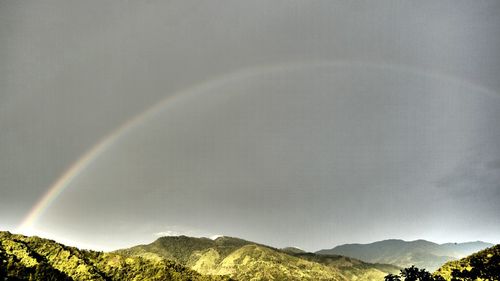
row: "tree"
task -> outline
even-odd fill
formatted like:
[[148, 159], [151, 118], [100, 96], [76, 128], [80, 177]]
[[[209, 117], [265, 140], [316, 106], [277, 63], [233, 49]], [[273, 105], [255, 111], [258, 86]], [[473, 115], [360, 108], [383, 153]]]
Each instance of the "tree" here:
[[470, 265], [471, 269], [462, 269], [464, 270], [454, 269], [452, 272], [452, 281], [457, 281], [461, 280], [466, 281], [479, 279], [489, 281], [493, 281], [500, 280], [500, 255], [494, 254], [489, 255], [481, 256], [472, 256], [470, 259]]
[[430, 273], [424, 269], [420, 269], [414, 266], [410, 266], [412, 267], [402, 269], [400, 272], [399, 276], [397, 275], [390, 274], [386, 275], [384, 280], [387, 281], [402, 281], [400, 280], [409, 281], [444, 281], [444, 278], [440, 276], [434, 276]]
[[397, 275], [391, 274], [389, 274], [385, 276], [384, 281], [401, 281], [400, 277]]

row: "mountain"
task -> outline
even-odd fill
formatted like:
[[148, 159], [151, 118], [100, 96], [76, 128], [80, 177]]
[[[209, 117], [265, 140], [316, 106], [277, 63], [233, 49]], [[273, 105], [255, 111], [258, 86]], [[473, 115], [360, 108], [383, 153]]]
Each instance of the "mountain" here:
[[315, 253], [322, 255], [341, 255], [351, 257], [372, 263], [376, 263], [393, 264], [402, 267], [407, 267], [414, 265], [420, 268], [424, 268], [430, 271], [434, 271], [447, 261], [458, 259], [493, 245], [488, 243], [481, 242], [455, 243], [438, 244], [424, 240], [407, 241], [392, 239], [366, 244], [347, 244], [338, 246], [329, 250], [321, 250]]
[[459, 277], [468, 278], [467, 280], [476, 280], [476, 278], [480, 278], [483, 280], [500, 280], [500, 244], [499, 244], [468, 256], [459, 260], [448, 262], [440, 267], [434, 274], [443, 276], [447, 280], [451, 280], [453, 270], [462, 272]]
[[115, 252], [123, 255], [136, 256], [152, 259], [167, 258], [178, 262], [202, 274], [227, 275], [240, 281], [251, 280], [382, 280], [386, 274], [398, 272], [399, 268], [389, 265], [374, 265], [357, 260], [338, 256], [327, 257], [305, 252], [295, 248], [276, 249], [268, 246], [232, 237], [220, 237], [214, 240], [206, 238], [197, 238], [182, 236], [176, 237], [162, 237], [150, 244], [137, 246], [127, 249], [120, 250]]
[[248, 241], [236, 238], [223, 236], [214, 240], [207, 238], [199, 238], [184, 236], [169, 236], [165, 237], [162, 237], [150, 244], [135, 246], [131, 248], [116, 251], [116, 253], [154, 258], [158, 258], [158, 257], [176, 261], [182, 264], [189, 264], [192, 260], [192, 255], [211, 248], [216, 249], [220, 255], [225, 256], [237, 249], [238, 249], [245, 245], [256, 244]]
[[63, 245], [54, 241], [34, 236], [30, 237], [0, 231], [0, 280], [71, 280], [75, 281], [86, 280], [108, 281], [129, 280], [191, 280], [195, 281], [210, 280], [231, 280], [232, 277], [242, 281], [251, 280], [380, 280], [388, 273], [396, 272], [399, 268], [389, 265], [371, 264], [354, 259], [340, 256], [321, 256], [292, 248], [278, 249], [233, 237], [221, 237], [214, 240], [206, 238], [194, 238], [185, 236], [160, 238], [152, 243], [108, 253], [80, 249]]
[[299, 248], [295, 247], [286, 247], [279, 250], [281, 250], [282, 251], [289, 254], [293, 254], [306, 253], [305, 251]]
[[90, 280], [103, 281], [136, 280], [194, 280], [198, 281], [211, 280], [229, 280], [229, 277], [215, 276], [204, 276], [175, 262], [158, 258], [154, 260], [141, 257], [131, 257], [113, 253], [106, 253], [79, 249], [63, 245], [51, 240], [14, 234], [7, 232], [0, 232], [0, 280], [38, 280], [49, 281], [70, 280], [77, 281]]
[[206, 238], [196, 238], [184, 236], [174, 237], [170, 236], [160, 238], [150, 244], [137, 246], [116, 252], [124, 255], [146, 257], [151, 259], [164, 258], [174, 260], [203, 274], [228, 275], [238, 280], [270, 280], [274, 279], [281, 280], [345, 280], [336, 270], [326, 266], [297, 258], [267, 246], [236, 238], [223, 236], [213, 240]]
[[337, 255], [320, 255], [312, 253], [296, 253], [292, 255], [300, 258], [332, 267], [338, 269], [347, 280], [383, 280], [388, 273], [394, 274], [399, 272], [400, 268], [396, 266], [387, 264], [372, 264], [348, 257]]

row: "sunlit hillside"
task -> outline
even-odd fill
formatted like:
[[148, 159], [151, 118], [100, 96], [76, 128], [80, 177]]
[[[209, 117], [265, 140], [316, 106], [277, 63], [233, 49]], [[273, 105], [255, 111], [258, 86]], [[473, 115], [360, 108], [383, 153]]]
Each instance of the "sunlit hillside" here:
[[458, 260], [448, 262], [440, 267], [435, 273], [435, 274], [443, 276], [447, 280], [451, 280], [453, 276], [459, 280], [476, 280], [477, 277], [481, 280], [500, 280], [500, 245], [496, 245], [492, 247]]
[[146, 258], [125, 256], [114, 253], [107, 253], [77, 249], [73, 247], [68, 247], [51, 240], [12, 234], [8, 232], [0, 232], [0, 280], [28, 280], [45, 281], [52, 280], [56, 281], [63, 280], [85, 281], [89, 280], [104, 281], [141, 280], [191, 280], [195, 281], [214, 280], [227, 280], [229, 278], [213, 276], [203, 276], [198, 273], [172, 261], [161, 259], [152, 260]]
[[388, 273], [394, 273], [400, 269], [396, 266], [366, 263], [355, 259], [338, 256], [320, 256], [313, 253], [306, 253], [297, 249], [286, 248], [282, 250], [233, 237], [220, 237], [214, 240], [203, 238], [195, 238], [183, 236], [177, 237], [162, 237], [150, 244], [138, 246], [118, 251], [121, 254], [151, 258], [166, 258], [174, 260], [203, 274], [228, 275], [239, 280], [380, 280]]

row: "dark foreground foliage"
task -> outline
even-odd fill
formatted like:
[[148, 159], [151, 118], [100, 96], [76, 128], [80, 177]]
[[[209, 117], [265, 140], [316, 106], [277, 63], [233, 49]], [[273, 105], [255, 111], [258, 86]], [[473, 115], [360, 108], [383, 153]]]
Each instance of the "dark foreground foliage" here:
[[403, 269], [399, 275], [390, 274], [385, 276], [385, 281], [425, 281], [440, 280], [463, 281], [474, 281], [478, 280], [483, 281], [500, 281], [500, 244], [478, 252], [462, 259], [455, 261], [448, 262], [442, 266], [433, 274], [431, 274], [423, 269], [419, 269], [413, 266], [412, 267]]
[[443, 281], [445, 280], [442, 276], [436, 275], [438, 276], [434, 276], [429, 272], [424, 269], [420, 269], [414, 266], [410, 266], [412, 267], [402, 269], [399, 275], [389, 274], [385, 276], [384, 280], [387, 281], [439, 281]]

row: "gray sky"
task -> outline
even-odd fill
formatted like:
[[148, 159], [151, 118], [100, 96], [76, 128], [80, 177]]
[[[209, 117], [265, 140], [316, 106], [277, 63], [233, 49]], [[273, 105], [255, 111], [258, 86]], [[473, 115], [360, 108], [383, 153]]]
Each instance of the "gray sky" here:
[[60, 175], [109, 133], [168, 97], [176, 96], [115, 139], [111, 145], [74, 178], [34, 225], [37, 233], [74, 245], [110, 249], [150, 241], [160, 234], [183, 234], [195, 236], [232, 235], [280, 247], [289, 245], [315, 250], [349, 242], [368, 242], [386, 238], [426, 239], [438, 242], [481, 240], [500, 243], [500, 78], [500, 2], [494, 1], [129, 1], [0, 1], [0, 228], [14, 230]]

